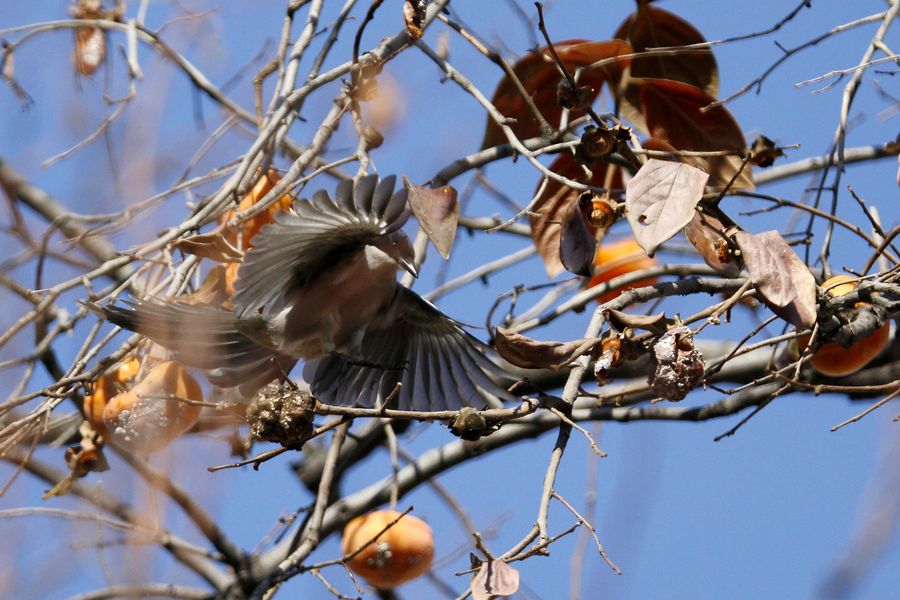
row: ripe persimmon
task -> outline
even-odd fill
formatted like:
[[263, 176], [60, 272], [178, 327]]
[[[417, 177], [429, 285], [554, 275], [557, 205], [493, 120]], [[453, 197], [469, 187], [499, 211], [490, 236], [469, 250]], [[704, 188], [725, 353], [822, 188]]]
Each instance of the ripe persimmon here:
[[[589, 287], [593, 287], [625, 274], [657, 266], [658, 262], [653, 258], [649, 257], [633, 237], [631, 237], [600, 245], [595, 255], [592, 276], [589, 283]], [[628, 285], [620, 289], [608, 292], [598, 297], [597, 302], [602, 304], [615, 298], [626, 290], [655, 284], [657, 280], [654, 276]]]
[[429, 569], [434, 555], [433, 531], [423, 520], [406, 514], [384, 532], [385, 527], [401, 517], [401, 513], [391, 510], [377, 510], [355, 518], [345, 525], [342, 537], [342, 553], [347, 556], [365, 545], [360, 552], [347, 561], [348, 568], [378, 589], [392, 589], [421, 575]]
[[[836, 343], [826, 343], [815, 351], [809, 362], [814, 369], [824, 375], [835, 377], [847, 376], [858, 371], [864, 367], [881, 353], [888, 343], [890, 334], [890, 324], [886, 323], [866, 337], [855, 341], [847, 348]], [[826, 280], [821, 286], [831, 297], [837, 297], [851, 292], [857, 287], [853, 277], [845, 275], [839, 275]], [[805, 335], [798, 338], [799, 348], [805, 348], [809, 344], [810, 335]], [[868, 306], [866, 302], [857, 302], [855, 307]]]
[[[153, 367], [144, 379], [131, 388], [112, 397], [103, 409], [103, 421], [109, 436], [118, 443], [136, 451], [148, 453], [160, 450], [195, 424], [200, 414], [201, 407], [184, 400], [203, 401], [201, 386], [180, 364], [173, 362], [163, 362]], [[160, 398], [171, 395], [178, 398]]]
[[91, 385], [91, 391], [84, 396], [83, 406], [85, 417], [98, 433], [105, 434], [105, 428], [103, 418], [103, 412], [110, 399], [115, 395], [138, 374], [141, 364], [139, 359], [132, 357], [119, 364], [114, 368], [99, 376]]
[[[252, 247], [252, 238], [259, 233], [262, 227], [274, 221], [277, 212], [290, 208], [294, 200], [290, 193], [286, 193], [266, 210], [243, 223], [239, 241], [237, 230], [232, 230], [226, 234], [226, 239], [233, 245], [237, 246], [240, 240], [240, 250], [246, 250]], [[238, 205], [237, 211], [241, 212], [250, 208], [260, 200], [281, 180], [281, 176], [274, 170], [269, 170], [267, 174], [262, 176], [250, 191], [242, 199]], [[225, 290], [230, 297], [233, 293], [233, 286], [236, 279], [239, 263], [232, 263], [226, 266], [225, 281]], [[235, 216], [235, 210], [229, 210], [220, 219], [220, 223], [226, 223]]]
[[[260, 231], [263, 226], [272, 222], [278, 212], [290, 208], [294, 199], [290, 193], [285, 193], [265, 211], [249, 219], [243, 223], [241, 231], [240, 249], [245, 250], [252, 247], [251, 239]], [[246, 211], [262, 199], [281, 180], [281, 176], [274, 170], [269, 170], [267, 174], [262, 176], [253, 187], [240, 201], [237, 208], [237, 212]], [[238, 238], [237, 231], [232, 230], [227, 235], [228, 241], [234, 245], [238, 245]], [[221, 217], [220, 221], [225, 224], [235, 216], [235, 210], [230, 210]]]

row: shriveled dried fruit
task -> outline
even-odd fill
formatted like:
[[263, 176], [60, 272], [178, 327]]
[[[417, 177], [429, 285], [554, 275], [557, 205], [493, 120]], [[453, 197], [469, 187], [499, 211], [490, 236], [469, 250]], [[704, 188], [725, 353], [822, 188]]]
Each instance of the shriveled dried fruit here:
[[[350, 569], [378, 589], [391, 589], [422, 575], [429, 569], [434, 555], [434, 543], [432, 529], [420, 519], [391, 510], [378, 510], [353, 519], [345, 527], [342, 537], [342, 552], [347, 555], [364, 548], [346, 563]], [[378, 534], [394, 521], [397, 521], [385, 531]]]
[[681, 401], [699, 383], [705, 372], [704, 359], [701, 353], [694, 345], [692, 331], [684, 325], [674, 327], [660, 337], [654, 345], [650, 354], [651, 362], [651, 372], [648, 379], [652, 390], [658, 397], [673, 401]]
[[289, 448], [299, 448], [308, 438], [313, 429], [313, 410], [315, 401], [309, 394], [298, 390], [287, 382], [271, 382], [259, 390], [247, 409], [246, 416], [251, 436], [256, 439], [278, 443]]

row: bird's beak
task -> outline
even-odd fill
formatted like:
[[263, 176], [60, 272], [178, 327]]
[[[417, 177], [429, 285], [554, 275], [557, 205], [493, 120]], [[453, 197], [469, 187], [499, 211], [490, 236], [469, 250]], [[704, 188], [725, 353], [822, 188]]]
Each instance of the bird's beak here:
[[398, 264], [415, 278], [418, 278], [418, 270], [413, 262], [403, 257], [397, 257], [396, 260]]

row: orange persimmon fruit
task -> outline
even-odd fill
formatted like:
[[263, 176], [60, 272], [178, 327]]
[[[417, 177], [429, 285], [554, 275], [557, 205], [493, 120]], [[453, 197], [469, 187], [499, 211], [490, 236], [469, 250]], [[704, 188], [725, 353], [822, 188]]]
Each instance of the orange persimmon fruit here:
[[432, 529], [422, 520], [406, 514], [384, 532], [386, 527], [401, 516], [399, 512], [391, 510], [377, 510], [355, 518], [345, 525], [342, 537], [342, 553], [347, 556], [365, 545], [360, 552], [347, 561], [347, 567], [377, 589], [391, 589], [422, 575], [430, 568], [434, 554], [434, 543]]
[[[589, 287], [594, 287], [620, 276], [637, 271], [658, 266], [658, 262], [653, 258], [649, 257], [633, 237], [631, 237], [600, 245], [595, 255], [593, 267], [593, 274], [589, 283]], [[597, 298], [598, 303], [603, 304], [615, 298], [626, 290], [655, 284], [657, 280], [654, 276], [628, 285], [621, 289], [610, 291]]]
[[[835, 377], [843, 377], [859, 371], [879, 355], [889, 342], [890, 330], [890, 323], [886, 323], [866, 337], [855, 341], [848, 348], [836, 343], [826, 343], [815, 351], [809, 362], [814, 369], [823, 375]], [[826, 280], [821, 287], [834, 298], [851, 292], [857, 287], [853, 277], [845, 275], [839, 275]], [[809, 344], [810, 335], [805, 335], [798, 338], [799, 348], [803, 349]], [[868, 304], [864, 302], [857, 302], [855, 307], [862, 307]]]
[[114, 396], [138, 374], [141, 364], [139, 358], [131, 357], [100, 376], [91, 384], [91, 392], [84, 395], [83, 406], [83, 411], [86, 418], [98, 433], [105, 434], [105, 428], [103, 418], [103, 412], [110, 399]]
[[[240, 228], [240, 250], [247, 250], [252, 247], [252, 240], [264, 226], [274, 221], [275, 216], [278, 212], [290, 208], [294, 200], [293, 196], [289, 193], [285, 193], [265, 211], [245, 221]], [[269, 170], [267, 174], [263, 175], [238, 204], [237, 212], [244, 212], [259, 201], [281, 180], [281, 176], [274, 170]], [[239, 265], [238, 263], [230, 263], [226, 268], [225, 280], [226, 284], [226, 290], [229, 296], [233, 294], [233, 285], [236, 278]], [[226, 235], [226, 239], [233, 245], [238, 246], [238, 230], [231, 230]], [[229, 210], [219, 219], [222, 224], [226, 223], [234, 217], [236, 213], [234, 210]]]
[[[201, 407], [183, 400], [203, 401], [201, 386], [180, 364], [169, 361], [154, 366], [144, 379], [131, 388], [112, 397], [103, 409], [103, 422], [110, 438], [127, 448], [144, 453], [159, 451], [192, 427], [198, 419]], [[160, 398], [170, 395], [178, 398]]]

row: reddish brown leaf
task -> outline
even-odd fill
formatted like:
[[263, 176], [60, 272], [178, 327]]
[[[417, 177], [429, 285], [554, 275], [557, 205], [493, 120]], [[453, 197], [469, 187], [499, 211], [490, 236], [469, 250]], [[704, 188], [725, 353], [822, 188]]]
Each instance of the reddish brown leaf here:
[[545, 342], [536, 340], [510, 330], [498, 327], [494, 338], [494, 342], [498, 352], [506, 360], [514, 365], [524, 368], [534, 368], [559, 370], [567, 366], [570, 362], [600, 346], [601, 342], [600, 338], [582, 339], [566, 342]]
[[648, 255], [652, 256], [658, 246], [682, 230], [693, 218], [696, 206], [702, 197], [708, 174], [696, 168], [686, 164], [654, 159], [649, 159], [626, 186], [626, 216], [636, 239]]
[[[731, 151], [741, 154], [747, 150], [740, 127], [726, 108], [720, 104], [703, 113], [702, 109], [714, 100], [695, 86], [663, 79], [643, 79], [640, 84], [642, 107], [650, 135], [667, 142], [679, 150], [692, 151]], [[710, 176], [709, 185], [716, 188], [724, 188], [741, 167], [742, 161], [740, 155], [706, 157], [686, 157], [685, 161], [707, 171]], [[749, 167], [745, 167], [733, 185], [734, 188], [747, 189], [754, 188]]]
[[[562, 76], [545, 47], [538, 52], [532, 52], [525, 55], [513, 66], [513, 70], [543, 116], [552, 127], [558, 125], [562, 112], [557, 96], [558, 85]], [[600, 60], [631, 53], [631, 46], [623, 40], [614, 40], [595, 42], [580, 40], [569, 40], [553, 44], [561, 60], [572, 73], [576, 67], [584, 67]], [[524, 139], [541, 134], [538, 124], [512, 80], [507, 75], [500, 81], [491, 101], [505, 117], [517, 120], [512, 127], [518, 137]], [[583, 71], [578, 84], [592, 89], [588, 102], [592, 102], [599, 93], [603, 83], [613, 77], [617, 77], [628, 63], [627, 59], [597, 68]], [[485, 148], [508, 142], [501, 129], [493, 120], [489, 120], [481, 148]], [[573, 111], [570, 116], [575, 119], [584, 111]]]
[[470, 588], [473, 600], [488, 600], [500, 596], [510, 596], [518, 591], [520, 575], [518, 571], [501, 560], [493, 560], [482, 563], [478, 571], [471, 581]]
[[220, 262], [238, 262], [244, 257], [242, 252], [228, 242], [221, 226], [210, 233], [200, 234], [177, 240], [171, 246], [186, 253]]
[[[625, 77], [617, 83], [619, 91], [618, 98], [621, 113], [639, 128], [648, 131], [642, 115], [639, 88], [630, 84], [632, 78], [657, 78], [674, 80], [695, 86], [714, 98], [718, 95], [719, 78], [715, 59], [709, 47], [667, 55], [637, 57], [633, 59]], [[641, 52], [649, 48], [658, 48], [702, 43], [706, 40], [690, 23], [665, 10], [649, 6], [642, 2], [635, 13], [631, 14], [616, 31], [613, 37], [629, 41], [635, 52]]]
[[696, 210], [694, 216], [684, 229], [686, 237], [699, 253], [708, 266], [725, 275], [736, 276], [740, 271], [740, 267], [733, 255], [731, 247], [725, 233], [729, 226], [724, 223], [716, 216]]
[[[532, 210], [539, 216], [530, 216], [532, 237], [550, 278], [565, 270], [560, 258], [560, 242], [561, 224], [568, 208], [577, 202], [582, 192], [570, 188], [550, 178]], [[621, 171], [602, 162], [594, 162], [592, 176], [588, 182], [582, 166], [570, 154], [562, 153], [549, 167], [551, 171], [572, 180], [600, 187], [607, 186], [607, 169], [614, 168], [608, 186], [614, 188], [622, 188]]]
[[438, 188], [429, 188], [416, 185], [404, 177], [404, 184], [409, 191], [408, 202], [423, 230], [441, 255], [447, 260], [456, 234], [460, 208], [458, 203], [456, 190], [451, 185], [445, 185]]
[[754, 235], [744, 232], [738, 232], [735, 237], [751, 279], [763, 300], [774, 313], [802, 330], [815, 324], [817, 313], [815, 280], [808, 268], [785, 241], [779, 232], [773, 230]]
[[589, 220], [592, 209], [592, 202], [589, 195], [582, 195], [576, 202], [572, 202], [566, 211], [561, 224], [559, 257], [566, 270], [574, 274], [585, 276], [590, 276], [597, 243], [594, 232]]

